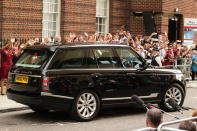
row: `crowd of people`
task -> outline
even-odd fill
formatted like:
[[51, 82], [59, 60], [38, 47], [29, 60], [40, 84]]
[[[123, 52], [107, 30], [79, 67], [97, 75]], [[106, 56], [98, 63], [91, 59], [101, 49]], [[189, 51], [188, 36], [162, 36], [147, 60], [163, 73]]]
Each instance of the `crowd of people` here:
[[60, 36], [55, 36], [54, 39], [44, 38], [43, 43], [37, 38], [29, 40], [25, 42], [21, 42], [17, 40], [13, 41], [9, 40], [5, 42], [3, 46], [0, 47], [1, 57], [0, 55], [1, 60], [0, 77], [1, 81], [0, 88], [0, 94], [5, 94], [7, 77], [8, 77], [8, 72], [12, 64], [26, 47], [31, 46], [40, 45], [46, 45], [52, 42], [55, 44], [70, 44], [86, 42], [92, 42], [118, 44], [123, 44], [131, 46], [134, 50], [144, 58], [151, 60], [151, 65], [156, 66], [160, 66], [160, 67], [164, 66], [169, 68], [175, 65], [185, 65], [188, 59], [192, 60], [191, 71], [192, 80], [194, 80], [197, 73], [197, 48], [194, 46], [189, 47], [185, 45], [179, 40], [173, 42], [169, 42], [167, 33], [161, 33], [159, 34], [154, 32], [149, 36], [136, 35], [132, 35], [130, 32], [125, 30], [122, 26], [121, 29], [113, 34], [109, 33], [105, 35], [100, 34], [102, 33], [97, 33], [90, 35], [86, 32], [82, 35], [77, 36], [75, 33], [71, 33], [66, 37], [62, 41]]

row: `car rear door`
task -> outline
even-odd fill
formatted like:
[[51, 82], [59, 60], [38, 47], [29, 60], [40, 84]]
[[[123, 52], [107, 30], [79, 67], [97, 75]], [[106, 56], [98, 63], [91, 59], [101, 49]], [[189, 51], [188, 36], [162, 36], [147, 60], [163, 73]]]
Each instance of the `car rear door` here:
[[72, 98], [83, 88], [87, 88], [88, 86], [88, 79], [89, 73], [86, 69], [86, 56], [87, 52], [86, 48], [75, 46], [77, 47], [70, 47], [63, 49], [59, 49], [47, 68], [45, 76], [49, 81], [48, 89], [46, 88], [48, 90], [47, 92], [57, 96], [65, 96], [72, 97]]

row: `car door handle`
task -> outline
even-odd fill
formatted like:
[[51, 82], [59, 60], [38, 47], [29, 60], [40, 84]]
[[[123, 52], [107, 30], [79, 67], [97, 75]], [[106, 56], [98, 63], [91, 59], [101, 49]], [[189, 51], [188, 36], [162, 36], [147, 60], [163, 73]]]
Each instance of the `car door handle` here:
[[128, 75], [135, 75], [137, 73], [125, 73]]
[[100, 73], [94, 73], [90, 75], [93, 77], [98, 77], [103, 75]]

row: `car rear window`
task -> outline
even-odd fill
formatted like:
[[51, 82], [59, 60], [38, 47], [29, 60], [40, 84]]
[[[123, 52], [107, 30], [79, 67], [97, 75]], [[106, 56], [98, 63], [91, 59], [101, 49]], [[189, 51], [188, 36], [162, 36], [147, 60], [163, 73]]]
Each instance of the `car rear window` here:
[[50, 67], [49, 65], [49, 69], [62, 69], [79, 68], [85, 68], [85, 54], [86, 54], [85, 52], [86, 50], [82, 48], [77, 48], [79, 49], [71, 49], [59, 50], [52, 61]]
[[28, 49], [24, 51], [17, 61], [14, 67], [23, 67], [36, 68], [40, 68], [43, 64], [47, 62], [47, 60], [51, 55], [50, 51], [46, 49], [38, 50], [36, 50]]

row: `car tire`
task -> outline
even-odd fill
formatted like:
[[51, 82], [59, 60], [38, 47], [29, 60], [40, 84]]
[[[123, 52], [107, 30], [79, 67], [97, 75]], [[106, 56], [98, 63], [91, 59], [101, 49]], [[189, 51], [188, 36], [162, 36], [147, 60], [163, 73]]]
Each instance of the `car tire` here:
[[28, 106], [35, 112], [39, 114], [47, 113], [51, 110], [48, 109], [45, 109], [39, 106], [31, 105]]
[[93, 119], [95, 117], [96, 117], [100, 109], [100, 101], [98, 95], [94, 92], [89, 90], [85, 90], [81, 92], [80, 92], [77, 97], [76, 97], [72, 106], [72, 108], [70, 112], [71, 117], [76, 120], [79, 121], [89, 121]]
[[160, 108], [166, 111], [177, 111], [167, 103], [167, 100], [170, 98], [174, 98], [178, 105], [181, 106], [182, 106], [184, 101], [185, 96], [184, 92], [185, 94], [185, 92], [182, 87], [178, 84], [173, 84], [169, 87], [171, 88], [168, 88], [165, 90], [163, 96], [162, 94], [162, 99], [160, 103], [158, 104]]

